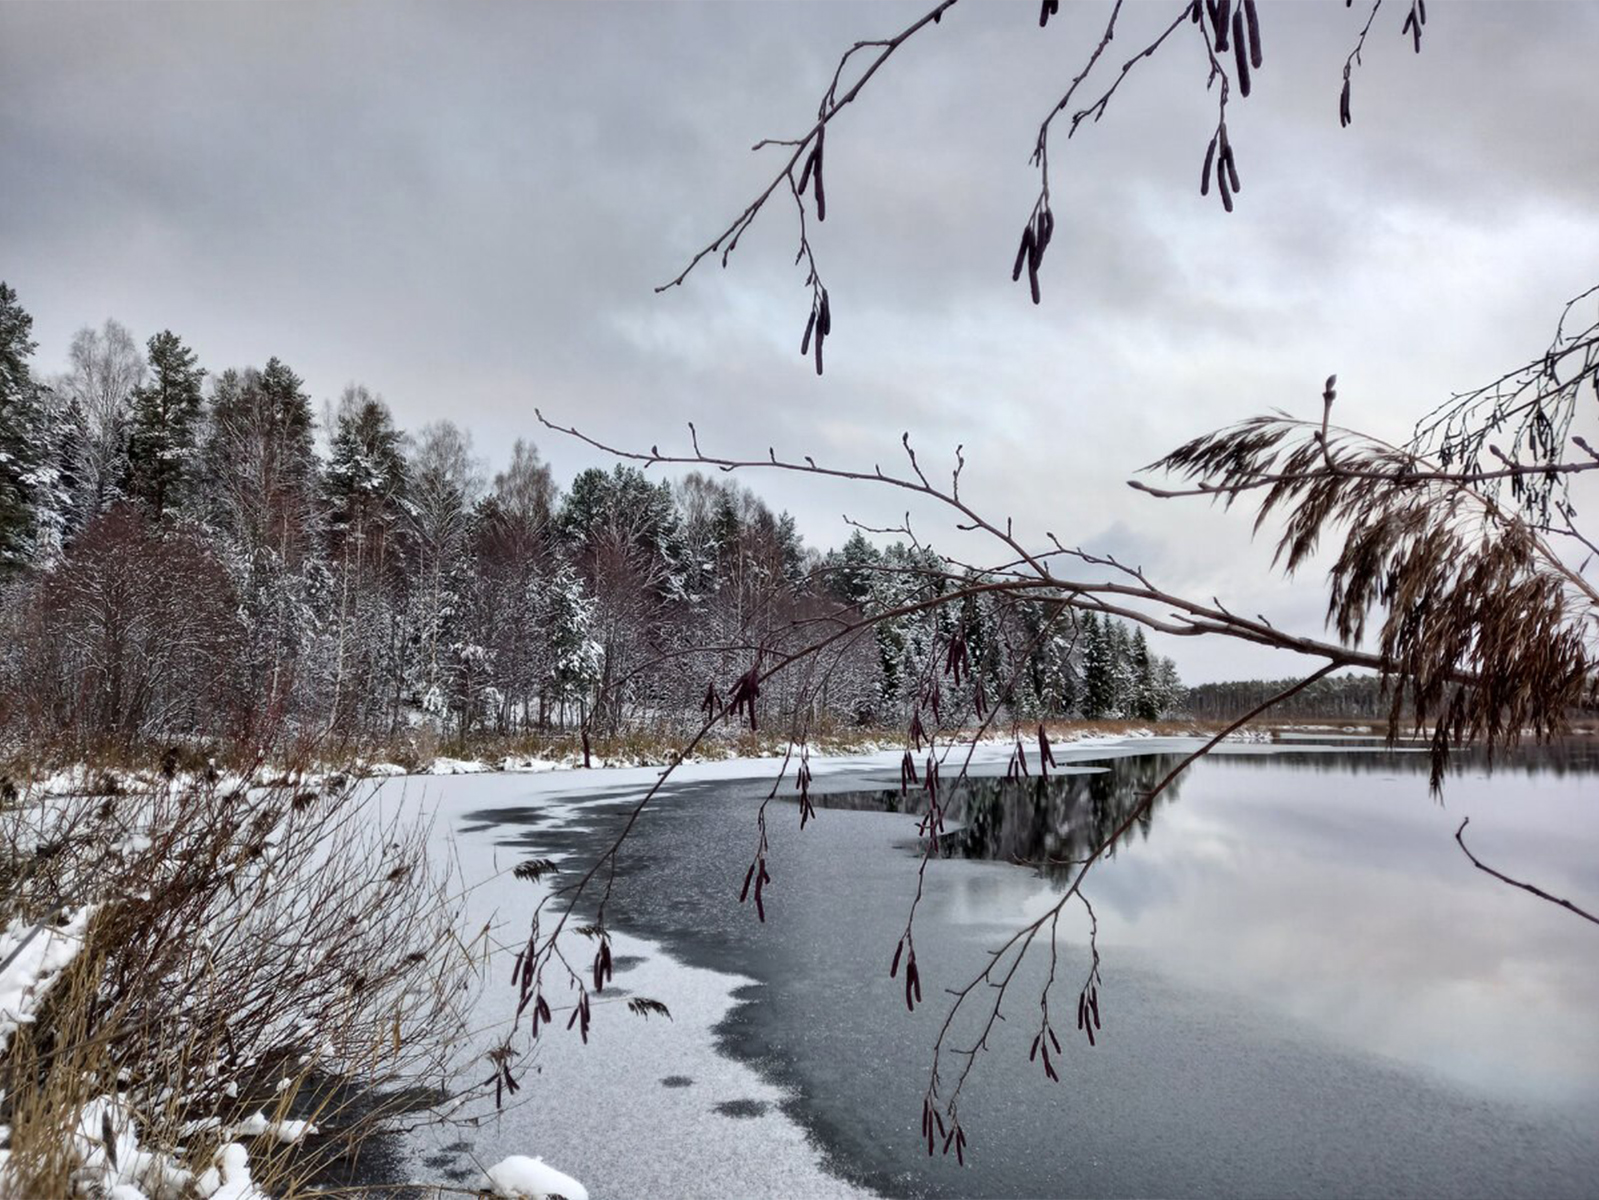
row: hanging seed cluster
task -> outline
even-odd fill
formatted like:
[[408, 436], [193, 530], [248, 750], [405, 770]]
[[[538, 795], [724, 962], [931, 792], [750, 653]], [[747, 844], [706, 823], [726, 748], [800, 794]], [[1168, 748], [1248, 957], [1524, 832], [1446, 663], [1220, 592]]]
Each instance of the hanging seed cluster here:
[[814, 348], [815, 371], [819, 375], [823, 374], [823, 341], [831, 332], [830, 300], [826, 288], [817, 283], [813, 286], [813, 304], [803, 337], [800, 352], [803, 358]]
[[764, 887], [772, 882], [772, 878], [768, 870], [764, 844], [762, 851], [758, 854], [748, 870], [744, 879], [739, 898], [741, 905], [750, 897], [753, 884], [753, 897], [758, 917], [761, 922], [765, 922]]
[[[1036, 1061], [1041, 1053], [1046, 1077], [1058, 1083], [1060, 1078], [1051, 1058], [1050, 1047], [1053, 1046], [1056, 1056], [1063, 1056], [1062, 1045], [1046, 1019], [1043, 1027], [1033, 1040], [1028, 1061]], [[1048, 1042], [1044, 1042], [1047, 1036]]]
[[[1248, 97], [1252, 89], [1252, 71], [1260, 68], [1263, 61], [1257, 8], [1254, 0], [1244, 0], [1235, 9], [1230, 0], [1195, 0], [1189, 11], [1192, 24], [1208, 27], [1214, 53], [1221, 55], [1232, 52], [1236, 77], [1241, 96]], [[1221, 105], [1222, 114], [1215, 132], [1208, 143], [1202, 167], [1201, 196], [1209, 195], [1213, 173], [1223, 208], [1230, 213], [1234, 210], [1234, 198], [1242, 187], [1225, 121], [1226, 85], [1224, 77]]]
[[810, 796], [810, 787], [812, 780], [812, 774], [809, 764], [808, 746], [801, 746], [801, 758], [796, 774], [796, 789], [799, 793], [800, 819], [800, 829], [804, 829], [809, 819], [815, 817], [815, 808]]
[[1230, 49], [1234, 55], [1235, 71], [1241, 94], [1246, 97], [1251, 93], [1251, 69], [1259, 69], [1262, 64], [1261, 43], [1256, 0], [1244, 0], [1235, 8], [1230, 0], [1194, 0], [1189, 13], [1192, 24], [1201, 25], [1207, 17], [1215, 54], [1226, 54]]
[[[817, 376], [824, 373], [823, 346], [825, 339], [831, 332], [831, 310], [827, 289], [821, 283], [812, 257], [807, 283], [812, 287], [812, 305], [802, 339], [800, 351], [802, 358], [813, 352]], [[824, 178], [825, 123], [817, 129], [814, 147], [805, 160], [795, 191], [796, 200], [801, 200], [809, 186], [814, 203], [818, 222], [825, 222], [826, 202]], [[810, 255], [810, 247], [802, 226], [801, 243], [796, 256], [796, 263]], [[819, 115], [826, 118], [830, 94]]]
[[937, 1137], [942, 1139], [943, 1153], [947, 1156], [953, 1147], [959, 1165], [964, 1165], [965, 1134], [959, 1123], [952, 1118], [952, 1123], [947, 1127], [941, 1114], [930, 1098], [924, 1100], [922, 1120], [922, 1132], [926, 1142], [928, 1155], [933, 1156], [935, 1147], [935, 1128]]
[[760, 674], [758, 661], [736, 680], [729, 699], [729, 715], [737, 717], [741, 714], [747, 716], [751, 732], [757, 731], [758, 725], [756, 703], [760, 694]]
[[825, 221], [826, 205], [823, 171], [823, 160], [826, 126], [817, 129], [815, 145], [805, 160], [796, 189], [798, 195], [803, 196], [809, 184], [814, 199], [818, 221]]
[[1051, 239], [1055, 222], [1052, 213], [1046, 204], [1040, 202], [1024, 229], [1013, 267], [1012, 282], [1019, 281], [1025, 268], [1028, 276], [1032, 302], [1036, 305], [1042, 302], [1038, 272], [1045, 252]]
[[[497, 1110], [502, 1107], [504, 1094], [508, 1092], [513, 1094], [521, 1089], [510, 1071], [510, 1065], [514, 1052], [509, 1044], [503, 1044], [488, 1052], [487, 1057], [495, 1070], [491, 1078], [495, 1085], [495, 1105]], [[111, 1147], [113, 1139], [107, 1139], [107, 1149]]]
[[913, 942], [908, 932], [897, 945], [891, 963], [890, 978], [898, 978], [903, 955], [905, 968], [904, 987], [906, 1008], [908, 1012], [913, 1012], [916, 1003], [921, 1002], [922, 996], [920, 978]]
[[1411, 35], [1414, 52], [1420, 54], [1422, 30], [1426, 20], [1426, 9], [1424, 0], [1413, 0], [1401, 32]]
[[1098, 992], [1097, 968], [1090, 982], [1080, 993], [1077, 1017], [1078, 1030], [1084, 1032], [1091, 1047], [1096, 1044], [1096, 1032], [1101, 1026]]

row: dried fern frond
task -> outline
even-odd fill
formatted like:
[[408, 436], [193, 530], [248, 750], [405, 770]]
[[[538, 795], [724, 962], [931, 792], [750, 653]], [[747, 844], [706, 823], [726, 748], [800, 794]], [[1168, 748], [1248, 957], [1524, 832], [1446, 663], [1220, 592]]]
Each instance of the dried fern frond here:
[[1520, 512], [1501, 504], [1489, 491], [1414, 454], [1338, 428], [1280, 417], [1264, 417], [1194, 439], [1155, 465], [1190, 480], [1226, 504], [1258, 496], [1256, 531], [1276, 513], [1286, 513], [1273, 561], [1291, 575], [1310, 559], [1325, 538], [1342, 540], [1328, 575], [1327, 622], [1347, 647], [1365, 642], [1373, 616], [1381, 618], [1375, 636], [1393, 698], [1389, 729], [1396, 733], [1407, 697], [1418, 727], [1432, 732], [1436, 786], [1450, 745], [1480, 737], [1492, 751], [1527, 733], [1545, 739], [1562, 729], [1569, 709], [1596, 699], [1593, 587], [1559, 558]]

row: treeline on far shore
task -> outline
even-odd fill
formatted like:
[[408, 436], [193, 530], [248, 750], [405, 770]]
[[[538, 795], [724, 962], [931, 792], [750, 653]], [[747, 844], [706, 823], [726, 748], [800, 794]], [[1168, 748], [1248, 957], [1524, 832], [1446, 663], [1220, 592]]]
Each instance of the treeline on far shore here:
[[[1286, 718], [1342, 718], [1364, 720], [1386, 720], [1392, 711], [1394, 699], [1393, 685], [1386, 687], [1378, 675], [1346, 674], [1324, 677], [1271, 708], [1270, 716]], [[1239, 717], [1296, 684], [1296, 679], [1253, 679], [1191, 685], [1186, 692], [1184, 707], [1188, 715], [1201, 720], [1227, 720]]]

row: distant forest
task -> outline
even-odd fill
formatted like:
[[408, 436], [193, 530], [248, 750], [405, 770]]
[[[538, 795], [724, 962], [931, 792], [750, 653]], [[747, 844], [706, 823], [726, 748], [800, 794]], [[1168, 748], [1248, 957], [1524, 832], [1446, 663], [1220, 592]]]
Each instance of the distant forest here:
[[[1330, 718], [1387, 719], [1392, 706], [1392, 693], [1385, 694], [1376, 675], [1331, 675], [1319, 680], [1271, 709], [1273, 716], [1300, 718], [1315, 717]], [[1185, 706], [1188, 714], [1201, 719], [1233, 719], [1248, 712], [1274, 695], [1292, 686], [1297, 679], [1249, 680], [1196, 685], [1187, 689]]]
[[[893, 726], [930, 707], [949, 725], [1001, 708], [1016, 717], [1158, 717], [1181, 707], [1183, 691], [1174, 666], [1119, 620], [1079, 616], [1056, 602], [982, 596], [852, 630], [861, 614], [913, 606], [973, 581], [924, 548], [897, 544], [881, 550], [857, 530], [840, 550], [805, 547], [792, 521], [734, 482], [698, 475], [656, 483], [631, 467], [585, 470], [562, 489], [531, 443], [517, 441], [503, 470], [486, 476], [465, 430], [446, 420], [402, 432], [379, 395], [351, 384], [319, 425], [302, 381], [283, 361], [212, 371], [170, 330], [140, 342], [114, 320], [74, 336], [63, 376], [35, 378], [31, 319], [11, 289], [0, 286], [0, 735], [13, 744], [42, 738], [70, 744], [196, 737], [264, 742], [291, 732], [359, 742], [393, 738], [426, 723], [452, 736], [551, 728], [684, 730], [746, 672], [835, 634], [829, 646], [762, 688], [761, 720]], [[956, 642], [967, 669], [952, 680], [943, 669]]]

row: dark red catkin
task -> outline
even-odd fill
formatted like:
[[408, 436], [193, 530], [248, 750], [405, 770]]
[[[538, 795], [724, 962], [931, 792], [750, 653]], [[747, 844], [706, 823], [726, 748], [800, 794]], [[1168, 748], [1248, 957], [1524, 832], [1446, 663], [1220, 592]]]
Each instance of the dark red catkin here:
[[824, 182], [823, 177], [823, 140], [825, 133], [825, 127], [818, 132], [815, 154], [815, 166], [813, 176], [813, 192], [816, 204], [818, 222], [825, 221], [826, 207]]
[[1247, 54], [1243, 25], [1242, 10], [1235, 10], [1232, 19], [1232, 35], [1236, 69], [1241, 95], [1247, 98], [1251, 92], [1250, 66]]
[[1034, 231], [1030, 221], [1025, 228], [1013, 267], [1013, 282], [1019, 281], [1023, 269], [1032, 259], [1034, 239]]

